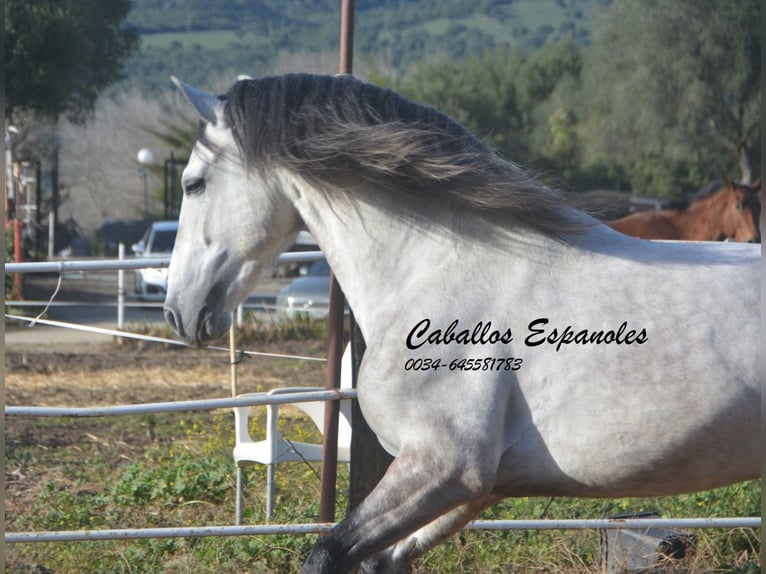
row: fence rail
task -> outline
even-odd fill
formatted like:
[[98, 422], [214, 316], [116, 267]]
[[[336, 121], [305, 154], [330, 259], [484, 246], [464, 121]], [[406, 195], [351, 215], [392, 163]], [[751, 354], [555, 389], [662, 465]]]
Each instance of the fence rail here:
[[[30, 273], [59, 273], [62, 278], [65, 273], [90, 272], [103, 272], [116, 271], [118, 275], [118, 284], [115, 302], [75, 302], [50, 300], [46, 301], [24, 300], [6, 301], [6, 308], [44, 307], [45, 309], [55, 307], [83, 307], [87, 306], [112, 307], [117, 308], [117, 327], [123, 330], [125, 321], [125, 310], [129, 308], [152, 308], [161, 309], [164, 305], [159, 302], [128, 302], [125, 286], [124, 271], [148, 268], [169, 268], [170, 257], [156, 258], [145, 258], [137, 257], [115, 259], [64, 260], [14, 263], [5, 262], [5, 272], [17, 274]], [[268, 312], [276, 309], [265, 301], [268, 297], [254, 293], [238, 306], [236, 313], [236, 325], [242, 327], [245, 309]], [[310, 263], [325, 258], [322, 251], [283, 252], [277, 257], [276, 264]]]
[[266, 393], [255, 393], [245, 396], [226, 398], [123, 405], [103, 407], [46, 407], [24, 406], [5, 406], [5, 416], [64, 417], [93, 417], [116, 416], [163, 413], [230, 408], [241, 406], [263, 406], [271, 404], [283, 404], [324, 400], [332, 400], [355, 399], [357, 395], [356, 389], [339, 389], [333, 390], [298, 392], [271, 396]]
[[[336, 524], [332, 523], [299, 523], [282, 525], [260, 525], [127, 529], [58, 531], [6, 533], [4, 542], [12, 543], [87, 541], [126, 539], [199, 537], [212, 537], [282, 535], [322, 534], [327, 532]], [[689, 529], [710, 528], [760, 528], [761, 520], [757, 518], [672, 519], [576, 519], [552, 520], [474, 520], [465, 527], [470, 530], [581, 530], [585, 529], [602, 530], [616, 529], [620, 530], [658, 528], [685, 528]]]
[[[40, 273], [63, 272], [109, 271], [130, 270], [145, 268], [165, 268], [169, 266], [170, 257], [162, 258], [136, 258], [114, 259], [70, 260], [13, 263], [9, 262], [5, 263], [5, 273]], [[293, 263], [317, 261], [324, 258], [324, 254], [320, 251], [303, 251], [299, 252], [288, 252], [280, 254], [277, 259], [277, 263]]]

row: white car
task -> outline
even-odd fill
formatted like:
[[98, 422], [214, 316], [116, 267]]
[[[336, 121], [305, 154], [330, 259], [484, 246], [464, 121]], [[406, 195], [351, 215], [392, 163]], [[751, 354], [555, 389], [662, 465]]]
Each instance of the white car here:
[[[178, 221], [158, 221], [151, 224], [140, 241], [131, 247], [136, 257], [153, 258], [171, 255], [174, 245], [178, 229]], [[142, 301], [155, 301], [164, 302], [167, 288], [167, 268], [145, 268], [135, 270], [134, 276], [135, 280], [135, 292]]]

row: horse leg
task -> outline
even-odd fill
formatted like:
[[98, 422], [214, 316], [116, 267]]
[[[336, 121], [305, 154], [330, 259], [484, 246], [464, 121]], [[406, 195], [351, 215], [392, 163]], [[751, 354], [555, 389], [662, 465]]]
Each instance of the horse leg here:
[[461, 529], [480, 513], [504, 497], [495, 495], [487, 495], [461, 505], [449, 511], [397, 543], [362, 563], [362, 574], [397, 574], [407, 572], [405, 566], [429, 550], [450, 537]]
[[392, 463], [383, 478], [363, 502], [315, 545], [302, 570], [302, 574], [344, 574], [367, 558], [392, 546], [407, 536], [453, 509], [474, 500], [483, 499], [489, 495], [495, 478], [496, 463], [492, 464], [492, 456], [479, 456], [480, 448], [467, 448], [451, 457], [433, 447], [426, 449], [404, 449]]

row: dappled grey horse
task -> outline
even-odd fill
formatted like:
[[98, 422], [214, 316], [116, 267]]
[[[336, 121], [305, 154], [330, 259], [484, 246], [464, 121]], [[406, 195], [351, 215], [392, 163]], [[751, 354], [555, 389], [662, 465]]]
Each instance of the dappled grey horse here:
[[759, 246], [735, 244], [686, 244], [640, 241], [618, 233], [566, 205], [558, 195], [494, 153], [461, 126], [435, 110], [349, 77], [291, 75], [236, 82], [226, 95], [214, 97], [176, 81], [202, 120], [197, 142], [183, 176], [184, 195], [178, 235], [170, 266], [165, 315], [177, 333], [194, 346], [226, 333], [232, 311], [251, 292], [258, 274], [306, 228], [316, 238], [343, 288], [368, 345], [359, 376], [358, 397], [366, 420], [395, 460], [369, 497], [315, 546], [304, 567], [306, 573], [343, 573], [362, 562], [368, 572], [392, 572], [454, 533], [490, 504], [509, 496], [624, 497], [666, 495], [711, 488], [758, 476], [760, 467]]

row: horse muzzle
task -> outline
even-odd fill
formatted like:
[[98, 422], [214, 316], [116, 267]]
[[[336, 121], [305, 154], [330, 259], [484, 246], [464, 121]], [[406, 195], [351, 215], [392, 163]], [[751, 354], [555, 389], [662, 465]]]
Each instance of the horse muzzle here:
[[165, 319], [178, 336], [184, 339], [187, 344], [196, 347], [200, 347], [209, 341], [224, 335], [231, 325], [230, 316], [226, 313], [213, 313], [206, 306], [201, 308], [197, 314], [188, 322], [184, 322], [184, 315], [172, 306], [166, 305], [164, 309]]

